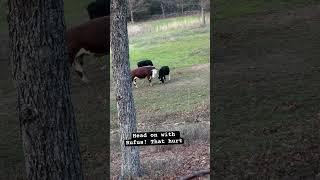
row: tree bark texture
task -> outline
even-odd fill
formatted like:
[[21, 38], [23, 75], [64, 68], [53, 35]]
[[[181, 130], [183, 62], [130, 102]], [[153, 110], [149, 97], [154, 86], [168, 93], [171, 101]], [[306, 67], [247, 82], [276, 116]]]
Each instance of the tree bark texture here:
[[12, 69], [12, 74], [15, 84], [17, 92], [17, 109], [19, 118], [22, 137], [27, 179], [67, 180], [82, 180], [81, 162], [75, 117], [70, 94], [70, 82], [69, 63], [67, 60], [67, 52], [65, 38], [65, 24], [63, 10], [63, 0], [8, 0], [9, 13], [8, 15], [10, 46], [10, 58]]
[[116, 95], [116, 100], [118, 113], [118, 117], [120, 129], [120, 141], [122, 154], [121, 177], [120, 179], [127, 179], [133, 177], [140, 176], [142, 172], [141, 169], [139, 157], [139, 150], [137, 146], [124, 146], [124, 140], [131, 139], [131, 134], [137, 131], [136, 124], [136, 113], [134, 104], [133, 93], [129, 60], [129, 51], [127, 25], [126, 15], [127, 11], [127, 7], [126, 0], [112, 0], [111, 29], [111, 40], [112, 62], [113, 75], [115, 83]]

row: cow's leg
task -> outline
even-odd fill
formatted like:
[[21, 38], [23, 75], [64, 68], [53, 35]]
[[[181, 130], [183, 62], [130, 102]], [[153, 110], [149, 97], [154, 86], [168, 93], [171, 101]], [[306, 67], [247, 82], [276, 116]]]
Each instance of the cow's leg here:
[[149, 81], [149, 85], [152, 86], [152, 76], [149, 76], [147, 77]]
[[168, 80], [170, 81], [170, 73], [168, 76]]
[[91, 54], [90, 51], [88, 51], [83, 48], [82, 48], [77, 52], [75, 57], [78, 58], [82, 57], [80, 58], [82, 59], [78, 61], [82, 61], [79, 63], [82, 63], [83, 66], [83, 57], [85, 56], [89, 56]]
[[164, 77], [166, 76], [161, 76], [160, 81], [160, 83], [164, 83]]
[[[83, 70], [83, 68], [81, 64], [82, 61], [83, 63], [82, 57], [83, 59], [83, 56], [79, 56], [79, 57], [75, 58], [74, 64], [74, 68], [76, 72], [80, 77], [83, 82], [88, 83], [89, 81], [85, 74]], [[79, 59], [80, 58], [80, 61]]]
[[101, 67], [100, 70], [104, 70], [107, 69], [107, 65], [105, 65]]
[[89, 55], [90, 55], [90, 52], [86, 50], [83, 48], [82, 48], [77, 52], [74, 62], [74, 66], [76, 73], [80, 76], [82, 81], [86, 83], [90, 82], [89, 81], [84, 72], [83, 68], [84, 60], [83, 62], [84, 56]]
[[83, 58], [84, 59], [85, 54], [80, 55], [78, 58], [77, 56], [78, 61], [82, 68], [84, 64]]
[[[107, 55], [106, 60], [107, 60], [106, 64], [110, 61], [110, 55]], [[107, 65], [103, 65], [105, 66], [103, 66], [99, 69], [104, 70], [107, 68]], [[97, 56], [97, 60], [100, 60], [98, 58]], [[103, 57], [102, 59], [104, 59]]]
[[[104, 65], [99, 69], [104, 70], [108, 67], [107, 66], [106, 63], [105, 65]], [[96, 60], [99, 61], [99, 57], [96, 57]], [[109, 59], [110, 58], [106, 59], [109, 60]], [[105, 58], [100, 58], [103, 59]], [[108, 55], [108, 57], [109, 57], [109, 56]]]
[[134, 77], [133, 82], [134, 85], [137, 89], [138, 87], [136, 83], [137, 77]]

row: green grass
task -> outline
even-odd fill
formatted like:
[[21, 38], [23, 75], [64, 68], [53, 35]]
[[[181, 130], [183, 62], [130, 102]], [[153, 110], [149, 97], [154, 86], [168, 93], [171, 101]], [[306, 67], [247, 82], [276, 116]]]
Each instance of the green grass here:
[[[187, 112], [191, 110], [201, 103], [209, 104], [209, 66], [204, 64], [204, 67], [199, 70], [194, 70], [190, 67], [186, 68], [181, 68], [171, 71], [171, 81], [166, 82], [166, 85], [158, 84], [158, 80], [154, 80], [153, 87], [149, 87], [147, 80], [138, 80], [137, 83], [139, 87], [138, 89], [134, 89], [134, 97], [136, 108], [138, 112], [138, 120], [146, 115], [156, 116], [160, 116], [166, 114], [181, 112]], [[111, 107], [110, 111], [112, 116], [115, 117], [117, 112], [116, 107], [116, 103], [114, 99], [113, 91], [111, 91]], [[112, 127], [116, 127], [118, 122], [112, 122]]]
[[[130, 24], [128, 28], [129, 32], [138, 27], [145, 27], [138, 33], [134, 33], [129, 36], [130, 46], [130, 61], [131, 69], [136, 68], [136, 63], [142, 59], [151, 59], [157, 68], [166, 65], [170, 67], [172, 80], [166, 85], [158, 85], [158, 79], [154, 80], [154, 87], [149, 87], [147, 80], [138, 80], [139, 89], [134, 89], [134, 95], [138, 122], [148, 121], [151, 115], [155, 117], [160, 117], [167, 114], [186, 112], [191, 110], [201, 103], [209, 104], [209, 66], [205, 64], [205, 67], [198, 70], [193, 70], [191, 66], [209, 63], [210, 53], [210, 29], [209, 24], [202, 26], [198, 15], [193, 16], [179, 17], [149, 21], [142, 23], [134, 24]], [[116, 118], [116, 104], [114, 100], [113, 87], [111, 87], [111, 116]], [[117, 128], [118, 124], [116, 121], [111, 121], [111, 129]]]
[[[144, 27], [146, 26], [150, 27], [153, 31], [155, 31], [164, 27], [172, 25], [183, 24], [187, 25], [190, 24], [195, 23], [199, 23], [200, 21], [201, 20], [199, 15], [191, 15], [189, 16], [185, 16], [168, 18], [157, 20], [151, 20], [143, 22], [140, 23], [140, 22], [134, 24], [130, 24], [131, 26], [136, 25]], [[207, 18], [209, 18], [207, 13]]]
[[[195, 64], [209, 63], [210, 47], [209, 45], [210, 41], [210, 27], [208, 24], [205, 26], [200, 26], [199, 16], [188, 16], [186, 17], [181, 17], [159, 20], [146, 22], [146, 24], [139, 24], [140, 26], [149, 27], [154, 27], [151, 30], [141, 34], [135, 35], [131, 35], [129, 39], [130, 43], [130, 58], [131, 68], [136, 67], [137, 62], [142, 59], [151, 59], [154, 63], [156, 67], [167, 65], [172, 68], [186, 67]], [[129, 25], [129, 31], [132, 26]], [[170, 27], [172, 28], [165, 28]]]

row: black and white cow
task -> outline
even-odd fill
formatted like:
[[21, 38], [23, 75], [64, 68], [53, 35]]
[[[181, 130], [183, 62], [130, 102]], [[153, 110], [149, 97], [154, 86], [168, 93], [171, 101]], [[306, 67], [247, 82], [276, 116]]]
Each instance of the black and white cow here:
[[138, 67], [149, 66], [153, 66], [153, 64], [151, 60], [141, 60], [143, 61], [139, 61], [137, 64]]
[[158, 77], [161, 82], [162, 82], [163, 84], [166, 79], [166, 75], [168, 75], [168, 79], [170, 80], [170, 76], [169, 72], [170, 74], [170, 70], [168, 66], [162, 66], [159, 70], [159, 76]]
[[97, 0], [88, 4], [87, 9], [88, 14], [90, 18], [91, 19], [92, 19], [105, 16], [109, 16], [110, 14], [110, 0]]

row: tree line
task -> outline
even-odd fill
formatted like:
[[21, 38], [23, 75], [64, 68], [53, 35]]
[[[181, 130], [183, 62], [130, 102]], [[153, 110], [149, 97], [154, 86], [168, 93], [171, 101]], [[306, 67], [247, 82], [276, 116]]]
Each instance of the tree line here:
[[160, 17], [164, 18], [171, 14], [182, 15], [184, 15], [191, 11], [197, 11], [201, 12], [206, 11], [210, 11], [210, 9], [209, 0], [128, 0], [129, 7], [128, 8], [128, 17], [132, 23], [138, 21], [145, 20], [149, 19], [153, 17]]

